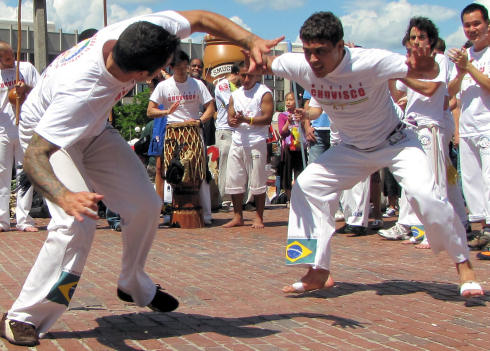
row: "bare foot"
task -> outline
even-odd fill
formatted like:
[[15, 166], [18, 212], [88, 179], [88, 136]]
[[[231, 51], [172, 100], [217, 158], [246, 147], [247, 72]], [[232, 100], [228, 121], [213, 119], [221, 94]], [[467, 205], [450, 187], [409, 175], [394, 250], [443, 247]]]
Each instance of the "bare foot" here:
[[302, 277], [300, 281], [288, 286], [283, 287], [282, 290], [285, 293], [303, 293], [301, 292], [316, 290], [324, 288], [329, 288], [334, 285], [334, 281], [330, 276], [330, 271], [323, 269], [315, 269], [309, 268], [309, 269], [305, 276]]
[[28, 232], [37, 232], [40, 230], [37, 227], [33, 226], [29, 226], [25, 228], [21, 231]]
[[405, 240], [404, 240], [400, 243], [406, 245], [412, 245], [416, 243], [414, 242], [409, 239]]
[[416, 245], [415, 244], [415, 248], [420, 249], [430, 249], [430, 244], [427, 242], [421, 242], [420, 244]]
[[223, 225], [222, 226], [222, 227], [227, 228], [229, 228], [237, 226], [243, 226], [244, 224], [244, 222], [242, 218], [238, 218], [234, 217], [233, 219]]
[[[459, 275], [462, 290], [460, 290], [461, 296], [467, 298], [476, 296], [480, 296], [484, 295], [483, 289], [481, 287], [476, 281], [476, 276], [472, 266], [469, 260], [465, 260], [467, 261], [455, 264]], [[475, 283], [470, 285], [469, 287], [464, 285], [472, 282]]]
[[251, 227], [257, 229], [263, 229], [265, 227], [264, 223], [260, 220], [259, 219], [255, 219], [253, 222]]

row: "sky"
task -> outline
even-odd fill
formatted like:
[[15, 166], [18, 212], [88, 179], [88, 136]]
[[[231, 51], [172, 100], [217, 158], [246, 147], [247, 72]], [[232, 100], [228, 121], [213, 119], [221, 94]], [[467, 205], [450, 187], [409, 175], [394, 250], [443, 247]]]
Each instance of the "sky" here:
[[[371, 47], [402, 51], [401, 41], [411, 16], [427, 16], [439, 27], [440, 37], [446, 40], [447, 48], [460, 47], [466, 41], [461, 26], [460, 11], [472, 1], [458, 0], [294, 0], [122, 0], [106, 0], [109, 24], [138, 15], [163, 10], [180, 10], [203, 9], [219, 13], [227, 17], [263, 38], [271, 39], [282, 35], [293, 42], [299, 42], [298, 32], [303, 22], [313, 13], [319, 11], [331, 11], [341, 19], [344, 27], [344, 39], [365, 47]], [[48, 21], [64, 32], [82, 31], [88, 28], [101, 28], [103, 24], [103, 0], [46, 0], [48, 11]], [[0, 0], [0, 19], [17, 20], [17, 0]], [[23, 0], [22, 5], [22, 21], [33, 21], [33, 0]], [[480, 3], [490, 9], [490, 0], [476, 0]], [[192, 39], [198, 41], [202, 39], [202, 34], [194, 34]]]

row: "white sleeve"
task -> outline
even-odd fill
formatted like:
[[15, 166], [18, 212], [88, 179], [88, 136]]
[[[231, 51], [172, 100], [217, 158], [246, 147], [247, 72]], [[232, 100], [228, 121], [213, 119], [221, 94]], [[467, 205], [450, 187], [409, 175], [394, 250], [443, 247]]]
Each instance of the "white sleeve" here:
[[199, 96], [200, 102], [203, 105], [207, 104], [209, 101], [213, 100], [213, 99], [210, 93], [202, 81], [195, 79], [196, 83], [197, 82], [200, 92]]
[[302, 86], [309, 86], [310, 80], [311, 70], [304, 56], [304, 54], [300, 53], [285, 53], [275, 58], [272, 63], [271, 67], [273, 74], [284, 78], [298, 82]]
[[75, 95], [73, 92], [65, 91], [62, 93], [58, 93], [56, 97], [47, 108], [35, 129], [35, 132], [50, 142], [62, 148], [65, 148], [90, 133], [97, 121], [91, 121], [92, 111], [87, 103], [87, 98], [82, 96], [78, 90]]
[[162, 104], [164, 103], [162, 97], [163, 96], [162, 93], [163, 87], [161, 83], [163, 83], [163, 81], [158, 84], [157, 85], [151, 94], [149, 100], [156, 103], [157, 104]]
[[408, 71], [408, 67], [406, 64], [406, 57], [402, 55], [385, 50], [377, 49], [356, 49], [359, 50], [365, 50], [361, 60], [361, 65], [365, 64], [372, 68], [372, 77], [377, 81], [383, 84], [386, 80], [398, 78], [405, 78]]
[[406, 93], [408, 89], [407, 90], [407, 86], [404, 83], [399, 80], [396, 80], [396, 86], [395, 86], [397, 90], [401, 91]]

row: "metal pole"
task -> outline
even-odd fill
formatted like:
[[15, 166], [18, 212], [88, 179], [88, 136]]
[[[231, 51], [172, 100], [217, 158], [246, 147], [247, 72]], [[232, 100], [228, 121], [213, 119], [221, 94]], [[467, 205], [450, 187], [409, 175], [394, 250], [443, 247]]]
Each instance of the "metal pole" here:
[[[301, 153], [302, 159], [303, 169], [306, 168], [306, 160], [304, 147], [303, 140], [303, 133], [301, 121], [300, 122], [298, 126], [299, 134], [301, 149]], [[297, 94], [297, 89], [296, 82], [292, 81], [293, 88], [293, 92], [295, 103], [295, 107], [298, 108], [299, 106]], [[292, 44], [290, 40], [287, 41], [288, 52], [292, 52]]]

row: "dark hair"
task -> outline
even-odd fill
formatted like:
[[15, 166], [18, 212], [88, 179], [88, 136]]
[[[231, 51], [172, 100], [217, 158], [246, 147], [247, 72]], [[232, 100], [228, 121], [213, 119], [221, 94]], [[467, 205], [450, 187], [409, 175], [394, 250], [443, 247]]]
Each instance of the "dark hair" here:
[[300, 39], [305, 42], [316, 42], [329, 41], [332, 45], [336, 45], [339, 41], [343, 39], [343, 29], [341, 21], [331, 12], [316, 12], [305, 21], [300, 30]]
[[415, 27], [420, 30], [426, 32], [429, 40], [431, 50], [434, 49], [437, 42], [439, 36], [437, 27], [435, 25], [431, 20], [425, 17], [411, 17], [405, 36], [402, 43], [409, 41], [410, 36], [410, 32], [413, 27]]
[[162, 27], [146, 21], [140, 21], [132, 24], [125, 29], [120, 36], [115, 45], [112, 52], [115, 63], [125, 72], [136, 71], [144, 71], [153, 72], [164, 65], [174, 54], [180, 42], [180, 39], [167, 31]]
[[238, 64], [234, 63], [231, 68], [231, 72], [230, 73], [234, 74], [238, 74], [239, 72], [239, 68]]
[[238, 70], [237, 74], [241, 68], [248, 68], [248, 67], [245, 61], [241, 61], [240, 63], [239, 61], [237, 68], [238, 66]]
[[188, 54], [184, 51], [182, 50], [178, 50], [175, 54], [171, 63], [170, 64], [171, 67], [174, 67], [181, 62], [185, 61], [186, 62], [189, 64], [190, 63], [190, 59]]
[[446, 49], [446, 45], [444, 40], [440, 38], [438, 38], [437, 42], [434, 49], [439, 51], [443, 53], [444, 53]]
[[468, 14], [476, 11], [480, 11], [482, 15], [484, 21], [488, 23], [489, 21], [488, 12], [487, 8], [483, 5], [477, 3], [473, 3], [468, 5], [462, 10], [461, 15], [461, 20], [463, 23], [463, 15]]
[[78, 42], [80, 42], [91, 37], [97, 33], [97, 30], [93, 28], [89, 28], [81, 32], [78, 36]]

